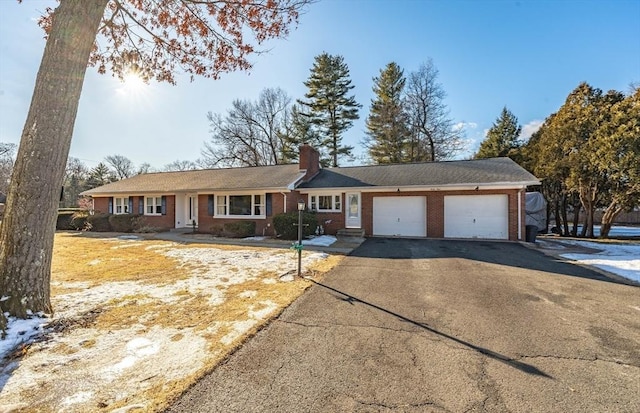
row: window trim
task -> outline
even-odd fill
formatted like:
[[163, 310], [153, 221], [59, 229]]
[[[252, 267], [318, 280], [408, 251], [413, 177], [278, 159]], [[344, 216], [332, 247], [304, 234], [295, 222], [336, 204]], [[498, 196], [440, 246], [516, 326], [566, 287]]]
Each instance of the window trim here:
[[[128, 211], [130, 203], [129, 204], [130, 200], [131, 197], [127, 195], [128, 196], [114, 196], [113, 199], [113, 215], [123, 215], [130, 214], [133, 212], [129, 211]], [[117, 209], [118, 205], [117, 200], [122, 200], [122, 204], [119, 206], [123, 207], [122, 211], [117, 213]]]
[[[323, 192], [319, 193], [315, 193], [309, 194], [309, 209], [316, 212], [321, 213], [341, 213], [343, 209], [343, 205], [342, 192]], [[329, 195], [331, 198], [331, 209], [319, 209], [319, 197], [324, 197]], [[336, 198], [340, 199], [336, 202]]]
[[[227, 219], [266, 219], [266, 192], [259, 192], [250, 191], [246, 192], [236, 192], [214, 193], [214, 218]], [[229, 198], [233, 196], [250, 196], [251, 200], [250, 215], [230, 215]], [[255, 215], [256, 207], [260, 207], [262, 213], [258, 215]], [[256, 196], [260, 196], [260, 204], [256, 203]], [[220, 204], [220, 198], [224, 196], [224, 204]], [[224, 208], [224, 214], [219, 213], [220, 208]]]
[[[162, 214], [162, 196], [160, 195], [145, 195], [144, 198], [144, 215], [147, 216], [161, 216]], [[153, 209], [157, 211], [159, 210], [159, 212], [155, 212], [151, 213], [148, 212], [147, 209], [149, 205], [147, 201], [150, 197], [154, 200]]]

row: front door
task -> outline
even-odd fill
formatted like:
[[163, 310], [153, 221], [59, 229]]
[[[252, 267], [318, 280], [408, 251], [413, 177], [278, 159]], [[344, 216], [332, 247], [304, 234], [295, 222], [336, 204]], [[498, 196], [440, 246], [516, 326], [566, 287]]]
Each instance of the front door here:
[[192, 226], [194, 222], [197, 227], [198, 223], [198, 195], [187, 195], [186, 215], [187, 213], [186, 219], [187, 217], [186, 223], [188, 227]]
[[345, 224], [346, 228], [361, 228], [361, 193], [346, 193], [346, 219]]

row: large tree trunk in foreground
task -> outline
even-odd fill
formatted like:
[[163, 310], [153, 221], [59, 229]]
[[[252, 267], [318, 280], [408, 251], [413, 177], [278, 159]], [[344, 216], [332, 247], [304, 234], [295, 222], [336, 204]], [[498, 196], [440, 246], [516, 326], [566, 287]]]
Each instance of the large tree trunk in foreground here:
[[[90, 52], [108, 0], [62, 0], [56, 10], [38, 74], [13, 173], [0, 235], [0, 284], [1, 308], [13, 316], [24, 318], [31, 312], [51, 313], [50, 292], [50, 271], [58, 201], [69, 150], [83, 82]], [[0, 312], [0, 328], [4, 328], [6, 321]]]

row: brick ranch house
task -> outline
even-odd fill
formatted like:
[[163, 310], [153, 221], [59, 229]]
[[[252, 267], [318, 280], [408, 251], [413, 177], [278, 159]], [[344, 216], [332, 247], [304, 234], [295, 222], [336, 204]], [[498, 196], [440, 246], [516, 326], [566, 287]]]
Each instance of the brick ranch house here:
[[326, 233], [335, 234], [341, 229], [361, 230], [365, 236], [381, 236], [523, 240], [525, 232], [525, 191], [527, 186], [540, 184], [538, 179], [508, 158], [350, 167], [320, 168], [318, 151], [307, 145], [302, 145], [298, 164], [141, 174], [83, 192], [93, 198], [95, 212], [115, 214], [133, 213], [144, 215], [149, 225], [167, 228], [189, 228], [195, 223], [202, 233], [230, 221], [249, 220], [256, 222], [256, 234], [274, 235], [272, 220], [274, 215], [297, 210], [297, 202], [302, 199], [310, 210], [316, 211]]

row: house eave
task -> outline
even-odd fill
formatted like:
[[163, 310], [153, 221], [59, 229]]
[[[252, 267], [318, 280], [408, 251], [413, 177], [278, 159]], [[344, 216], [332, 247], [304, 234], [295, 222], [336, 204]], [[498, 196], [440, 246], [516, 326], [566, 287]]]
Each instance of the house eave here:
[[362, 192], [426, 192], [449, 191], [464, 191], [495, 190], [524, 189], [528, 186], [540, 185], [540, 181], [519, 181], [515, 182], [483, 183], [450, 184], [446, 185], [418, 185], [378, 186], [348, 187], [303, 188], [299, 190], [303, 194], [338, 191], [343, 192], [347, 191]]
[[306, 170], [300, 170], [300, 171], [294, 180], [288, 185], [286, 189], [290, 191], [296, 190], [297, 186], [301, 184], [303, 179], [306, 175]]
[[261, 188], [257, 187], [229, 188], [213, 188], [191, 189], [186, 189], [166, 191], [158, 190], [121, 190], [93, 193], [86, 191], [80, 194], [81, 196], [100, 197], [106, 197], [122, 195], [171, 195], [193, 193], [200, 195], [201, 194], [223, 193], [254, 192], [277, 193], [289, 190], [289, 186], [285, 187], [265, 187]]

